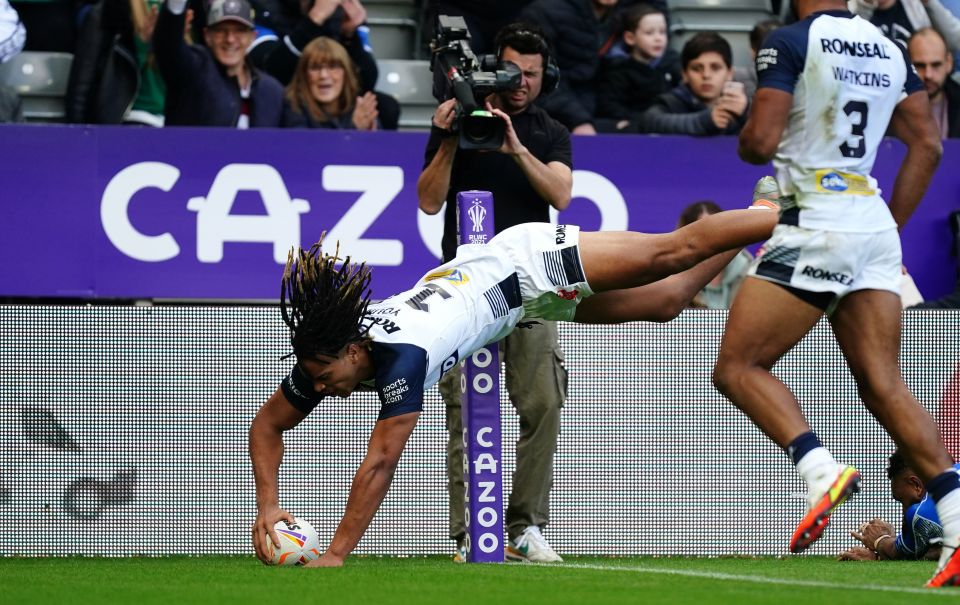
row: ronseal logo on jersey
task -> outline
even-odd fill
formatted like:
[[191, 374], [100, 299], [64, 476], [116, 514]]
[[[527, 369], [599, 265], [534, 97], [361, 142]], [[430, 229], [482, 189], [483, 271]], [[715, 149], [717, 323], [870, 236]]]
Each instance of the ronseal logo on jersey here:
[[842, 193], [850, 195], [862, 195], [869, 196], [876, 195], [876, 190], [870, 186], [869, 180], [864, 176], [827, 169], [823, 169], [815, 171], [816, 187], [817, 192], [824, 193]]

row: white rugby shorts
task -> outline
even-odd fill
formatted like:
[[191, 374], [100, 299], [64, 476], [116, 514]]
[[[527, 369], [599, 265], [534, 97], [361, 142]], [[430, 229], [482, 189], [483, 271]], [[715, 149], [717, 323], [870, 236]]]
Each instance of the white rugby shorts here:
[[899, 295], [902, 278], [902, 256], [900, 238], [896, 228], [870, 233], [828, 231], [781, 224], [775, 227], [772, 237], [764, 244], [762, 252], [750, 267], [747, 274], [809, 292], [832, 292], [840, 298], [854, 291], [871, 289], [891, 291]]
[[520, 286], [525, 316], [553, 320], [569, 321], [573, 319], [577, 304], [584, 298], [593, 294], [584, 274], [579, 248], [579, 227], [572, 225], [555, 225], [548, 223], [527, 223], [511, 227], [498, 234], [486, 244], [509, 256], [516, 268]]

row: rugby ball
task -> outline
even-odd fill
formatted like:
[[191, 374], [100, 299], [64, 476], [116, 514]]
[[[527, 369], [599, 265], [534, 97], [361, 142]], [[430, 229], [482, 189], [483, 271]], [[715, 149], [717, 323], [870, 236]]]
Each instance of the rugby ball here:
[[296, 517], [292, 524], [284, 520], [277, 522], [274, 527], [280, 542], [280, 547], [276, 548], [271, 539], [267, 539], [267, 549], [273, 565], [303, 565], [312, 560], [319, 558], [320, 554], [320, 547], [317, 532], [309, 523]]

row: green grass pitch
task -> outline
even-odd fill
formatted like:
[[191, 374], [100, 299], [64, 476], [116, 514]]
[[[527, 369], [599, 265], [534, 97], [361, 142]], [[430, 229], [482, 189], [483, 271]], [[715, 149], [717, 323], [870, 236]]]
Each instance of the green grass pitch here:
[[922, 587], [932, 572], [933, 562], [839, 562], [821, 557], [759, 558], [634, 558], [568, 557], [566, 564], [455, 565], [448, 557], [405, 558], [351, 557], [342, 569], [267, 568], [251, 557], [210, 557], [128, 558], [0, 558], [0, 603], [23, 604], [41, 603], [156, 604], [334, 603], [445, 605], [535, 603], [554, 605], [562, 603], [731, 604], [844, 603], [884, 604], [960, 603], [960, 589], [929, 590]]

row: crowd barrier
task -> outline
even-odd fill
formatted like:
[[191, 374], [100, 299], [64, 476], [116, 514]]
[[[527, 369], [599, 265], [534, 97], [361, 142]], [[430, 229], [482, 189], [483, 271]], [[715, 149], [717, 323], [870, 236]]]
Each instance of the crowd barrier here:
[[[252, 554], [249, 531], [255, 515], [254, 485], [247, 450], [247, 431], [254, 414], [289, 369], [287, 336], [276, 306], [185, 306], [31, 305], [0, 305], [0, 555], [89, 555]], [[548, 539], [560, 553], [691, 555], [786, 555], [789, 537], [804, 508], [800, 482], [787, 458], [709, 384], [726, 315], [723, 311], [689, 310], [670, 323], [605, 326], [560, 325], [570, 380], [555, 468]], [[822, 439], [841, 461], [858, 465], [864, 476], [863, 491], [837, 513], [824, 539], [810, 550], [815, 554], [831, 554], [854, 543], [846, 533], [862, 521], [879, 515], [897, 524], [900, 511], [890, 495], [883, 467], [893, 445], [862, 405], [826, 323], [822, 323], [774, 368], [797, 394]], [[288, 433], [281, 479], [281, 505], [316, 525], [325, 544], [337, 524], [379, 406], [373, 394], [324, 400], [300, 426]], [[453, 552], [447, 533], [444, 406], [432, 388], [390, 491], [357, 553], [412, 555]], [[960, 313], [953, 311], [907, 311], [901, 355], [905, 379], [924, 406], [940, 420], [953, 455], [957, 455], [960, 400]], [[502, 388], [504, 491], [509, 494], [518, 424]]]

